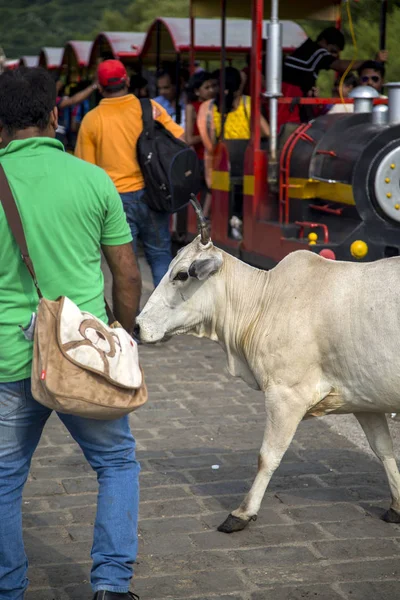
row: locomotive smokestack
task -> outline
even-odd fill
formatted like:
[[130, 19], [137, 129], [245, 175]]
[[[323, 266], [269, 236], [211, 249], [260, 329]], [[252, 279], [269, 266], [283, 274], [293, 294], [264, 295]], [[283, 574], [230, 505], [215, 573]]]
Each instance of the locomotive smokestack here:
[[373, 99], [380, 96], [379, 95], [378, 91], [373, 88], [369, 86], [358, 86], [349, 93], [349, 97], [354, 98], [354, 113], [371, 113], [373, 106]]
[[389, 109], [388, 114], [388, 120], [389, 124], [396, 124], [400, 123], [400, 82], [390, 83], [385, 85], [388, 89], [388, 105]]

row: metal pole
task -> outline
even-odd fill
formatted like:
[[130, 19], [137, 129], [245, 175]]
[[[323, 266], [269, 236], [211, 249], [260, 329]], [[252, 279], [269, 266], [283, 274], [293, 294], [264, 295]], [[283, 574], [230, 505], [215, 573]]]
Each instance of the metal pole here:
[[278, 98], [281, 94], [282, 45], [281, 47], [282, 29], [278, 16], [279, 0], [272, 0], [271, 5], [271, 18], [268, 27], [267, 54], [267, 70], [266, 74], [267, 86], [267, 96], [269, 97], [270, 119], [270, 155], [271, 161], [275, 162], [277, 155], [278, 114]]
[[192, 13], [192, 7], [191, 5], [190, 24], [190, 73], [192, 76], [195, 70], [195, 21], [194, 17]]
[[176, 56], [176, 123], [181, 124], [181, 107], [180, 103], [181, 87], [181, 62], [180, 53], [177, 53]]
[[225, 111], [226, 113], [225, 94], [225, 78], [226, 56], [226, 16], [227, 0], [221, 0], [221, 60], [220, 83], [220, 104], [219, 108], [221, 116], [221, 130], [220, 139], [223, 140], [224, 138], [224, 127], [226, 118]]
[[156, 68], [158, 72], [160, 69], [160, 56], [161, 36], [161, 25], [159, 21], [157, 21], [156, 26]]
[[379, 34], [380, 38], [379, 45], [380, 50], [386, 49], [386, 36], [387, 14], [388, 4], [387, 0], [381, 0], [380, 21]]

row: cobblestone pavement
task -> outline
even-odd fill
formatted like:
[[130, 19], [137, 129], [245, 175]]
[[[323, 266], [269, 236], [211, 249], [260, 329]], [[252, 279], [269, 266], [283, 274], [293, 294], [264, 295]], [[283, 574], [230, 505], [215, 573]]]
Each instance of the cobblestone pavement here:
[[[224, 353], [212, 342], [182, 336], [159, 346], [141, 347], [141, 358], [146, 372], [150, 396], [148, 404], [131, 417], [141, 462], [140, 549], [134, 585], [142, 600], [218, 599], [223, 600], [395, 600], [400, 598], [400, 527], [382, 522], [379, 517], [389, 505], [389, 492], [383, 471], [377, 462], [329, 426], [329, 418], [304, 422], [269, 487], [257, 522], [242, 532], [230, 535], [218, 533], [215, 528], [239, 502], [254, 477], [265, 417], [262, 395], [226, 374]], [[92, 598], [89, 583], [90, 551], [96, 496], [96, 481], [79, 450], [56, 417], [51, 417], [34, 460], [24, 499], [24, 522], [26, 546], [30, 561], [30, 588], [26, 600], [83, 600]]]

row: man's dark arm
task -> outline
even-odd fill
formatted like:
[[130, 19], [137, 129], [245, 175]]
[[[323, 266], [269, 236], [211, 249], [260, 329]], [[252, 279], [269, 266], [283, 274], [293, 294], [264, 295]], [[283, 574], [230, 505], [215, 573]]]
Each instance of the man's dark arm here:
[[112, 292], [113, 302], [113, 311], [116, 318], [131, 335], [135, 324], [135, 320], [139, 307], [141, 292], [141, 276], [131, 242], [123, 245], [113, 246], [102, 245], [102, 249], [113, 278]]

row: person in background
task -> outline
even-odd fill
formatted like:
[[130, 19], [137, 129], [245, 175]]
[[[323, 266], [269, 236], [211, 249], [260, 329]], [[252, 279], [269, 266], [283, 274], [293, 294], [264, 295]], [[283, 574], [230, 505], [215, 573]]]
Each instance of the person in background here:
[[130, 78], [130, 86], [129, 91], [133, 94], [138, 98], [149, 98], [148, 81], [144, 77], [139, 74], [136, 74]]
[[79, 104], [87, 100], [97, 88], [97, 82], [94, 82], [88, 86], [69, 97], [64, 94], [65, 86], [60, 79], [56, 84], [57, 97], [56, 102], [56, 106], [58, 110], [58, 128], [56, 132], [56, 138], [66, 146], [67, 142], [67, 133], [71, 125], [68, 112], [66, 109]]
[[[134, 95], [129, 93], [129, 78], [123, 64], [117, 60], [108, 60], [99, 64], [97, 73], [99, 85], [99, 90], [103, 97], [98, 106], [85, 115], [79, 131], [75, 152], [76, 156], [103, 168], [112, 179], [120, 195], [133, 238], [133, 245], [136, 254], [138, 237], [141, 240], [146, 258], [151, 268], [155, 288], [166, 272], [172, 259], [168, 214], [154, 211], [149, 208], [145, 200], [145, 185], [138, 161], [136, 147], [138, 139], [143, 130], [141, 102]], [[184, 130], [173, 121], [163, 108], [152, 100], [153, 115], [173, 136], [184, 139]]]
[[178, 104], [180, 108], [179, 123], [185, 129], [185, 104], [181, 96], [178, 102], [177, 95], [176, 75], [173, 69], [169, 70], [165, 69], [158, 72], [157, 75], [158, 96], [154, 98], [154, 101], [164, 108], [168, 115], [177, 123], [177, 116], [178, 118], [177, 109]]
[[[343, 98], [347, 98], [352, 90], [359, 85], [358, 79], [353, 73], [349, 73], [345, 78], [343, 82], [342, 88], [342, 92]], [[349, 112], [349, 113], [354, 112], [354, 104], [345, 104], [341, 103], [341, 104], [330, 105], [328, 112], [330, 114], [344, 113]], [[339, 76], [335, 81], [332, 91], [332, 97], [340, 97], [340, 85], [341, 77]]]
[[204, 147], [197, 124], [197, 119], [199, 110], [202, 103], [215, 97], [214, 81], [211, 74], [203, 70], [195, 73], [189, 80], [187, 88], [187, 102], [185, 110], [185, 124], [186, 122], [185, 136], [186, 142], [193, 147], [202, 165], [203, 171], [203, 196], [204, 194], [203, 213], [207, 219], [210, 211], [211, 197], [210, 188], [211, 182], [206, 180], [204, 166]]
[[[354, 71], [360, 68], [364, 60], [353, 61], [345, 59], [340, 59], [340, 52], [344, 49], [345, 41], [343, 33], [335, 27], [328, 27], [320, 33], [315, 41], [309, 38], [290, 55], [283, 60], [282, 81], [282, 90], [283, 96], [296, 98], [301, 97], [313, 96], [313, 89], [316, 85], [317, 78], [321, 70], [333, 70], [342, 74], [351, 66]], [[281, 104], [278, 110], [278, 121], [279, 125], [289, 122], [300, 123], [302, 119], [302, 115], [298, 105], [293, 106]], [[383, 62], [387, 61], [388, 54], [386, 50], [382, 50], [377, 53], [377, 60]], [[309, 111], [303, 111], [306, 116], [303, 120], [307, 120]]]
[[[217, 90], [216, 99], [206, 101], [201, 104], [198, 114], [197, 124], [205, 150], [205, 165], [207, 182], [211, 180], [213, 150], [217, 141], [222, 137], [226, 140], [249, 140], [251, 136], [251, 105], [250, 98], [241, 94], [242, 79], [239, 70], [228, 66], [225, 70], [225, 88], [223, 96], [225, 109], [224, 129], [222, 133], [222, 116], [220, 112], [221, 100], [221, 91]], [[241, 239], [242, 206], [234, 206], [234, 214], [231, 220], [232, 234], [236, 239]], [[261, 135], [269, 138], [269, 126], [265, 118], [260, 114], [260, 121]], [[215, 75], [219, 81], [220, 73], [217, 72]]]
[[[116, 318], [130, 334], [133, 330], [141, 289], [140, 275], [131, 244], [132, 238], [117, 190], [104, 170], [66, 154], [61, 143], [54, 139], [57, 126], [56, 86], [48, 72], [40, 68], [21, 68], [0, 74], [0, 161], [16, 200], [40, 288], [47, 299], [54, 300], [65, 294], [83, 311], [87, 311], [107, 323], [104, 295], [104, 281], [101, 269], [101, 248], [111, 270], [113, 281], [113, 308]], [[27, 327], [37, 309], [38, 298], [33, 281], [21, 258], [21, 254], [2, 209], [0, 219], [0, 429], [0, 599], [5, 600], [23, 600], [28, 583], [27, 574], [28, 563], [24, 549], [21, 510], [23, 489], [28, 476], [31, 460], [52, 411], [32, 398], [31, 386], [33, 343], [25, 337], [21, 325]], [[58, 417], [81, 449], [97, 476], [99, 487], [92, 551], [91, 583], [95, 600], [132, 600], [138, 597], [129, 591], [138, 544], [139, 466], [135, 456], [135, 441], [131, 432], [128, 416], [114, 420], [97, 420], [59, 413]], [[45, 541], [37, 538], [37, 553]]]
[[377, 61], [370, 60], [366, 61], [359, 67], [358, 72], [361, 85], [367, 85], [376, 89], [382, 96], [383, 87], [384, 85], [385, 67], [383, 63]]

